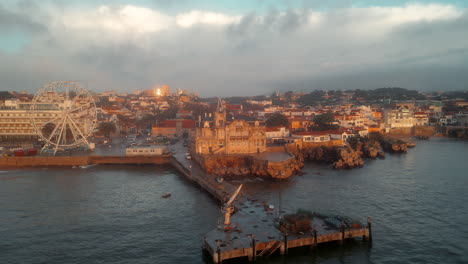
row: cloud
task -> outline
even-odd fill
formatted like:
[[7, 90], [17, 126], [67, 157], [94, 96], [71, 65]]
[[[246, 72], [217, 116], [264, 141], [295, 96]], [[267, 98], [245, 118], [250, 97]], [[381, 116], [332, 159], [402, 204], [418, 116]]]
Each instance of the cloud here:
[[466, 89], [468, 81], [466, 74], [455, 75], [468, 68], [468, 11], [451, 5], [435, 4], [412, 4], [398, 7], [353, 7], [347, 5], [324, 11], [304, 7], [300, 9], [269, 9], [265, 12], [236, 14], [199, 10], [170, 14], [146, 7], [131, 5], [104, 5], [93, 7], [41, 7], [41, 15], [30, 18], [19, 10], [0, 9], [0, 23], [9, 27], [28, 28], [35, 32], [30, 41], [21, 51], [10, 55], [0, 53], [0, 78], [4, 89], [35, 90], [47, 80], [60, 79], [84, 80], [93, 89], [99, 91], [113, 89], [124, 91], [149, 88], [155, 84], [167, 83], [177, 88], [192, 89], [206, 96], [221, 95], [263, 94], [276, 90], [324, 88], [328, 89], [349, 88], [368, 88], [392, 85], [418, 89], [438, 89], [441, 82], [446, 82], [445, 89]]
[[0, 33], [5, 32], [18, 30], [25, 31], [32, 33], [39, 32], [45, 30], [45, 26], [35, 21], [30, 17], [23, 14], [10, 11], [6, 9], [0, 4]]
[[237, 23], [241, 20], [241, 16], [231, 16], [220, 13], [211, 12], [207, 12], [196, 10], [180, 14], [176, 16], [175, 20], [177, 25], [183, 28], [187, 28], [191, 27], [195, 25], [203, 24], [208, 25], [225, 25]]

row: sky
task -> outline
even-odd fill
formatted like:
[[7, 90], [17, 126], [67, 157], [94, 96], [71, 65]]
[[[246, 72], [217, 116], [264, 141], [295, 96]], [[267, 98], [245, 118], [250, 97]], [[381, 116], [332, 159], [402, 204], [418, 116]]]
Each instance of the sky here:
[[80, 1], [62, 0], [1, 0], [0, 8], [0, 90], [35, 91], [50, 81], [73, 80], [96, 92], [112, 90], [127, 92], [149, 89], [157, 85], [168, 84], [174, 89], [187, 89], [198, 93], [202, 96], [236, 96], [270, 94], [275, 91], [302, 91], [340, 89], [370, 89], [384, 87], [401, 87], [423, 91], [468, 90], [468, 0], [438, 1], [372, 0], [363, 1], [341, 0], [155, 0], [84, 0]]

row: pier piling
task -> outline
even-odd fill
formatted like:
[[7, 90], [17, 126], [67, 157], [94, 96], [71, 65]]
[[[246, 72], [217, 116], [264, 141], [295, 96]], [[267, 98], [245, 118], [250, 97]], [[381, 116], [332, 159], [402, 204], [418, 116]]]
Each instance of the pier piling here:
[[251, 237], [252, 239], [252, 260], [255, 261], [256, 259], [256, 245], [255, 236], [253, 233]]
[[345, 236], [345, 228], [344, 223], [341, 223], [340, 230], [341, 228], [341, 236], [340, 245], [343, 245], [344, 244]]

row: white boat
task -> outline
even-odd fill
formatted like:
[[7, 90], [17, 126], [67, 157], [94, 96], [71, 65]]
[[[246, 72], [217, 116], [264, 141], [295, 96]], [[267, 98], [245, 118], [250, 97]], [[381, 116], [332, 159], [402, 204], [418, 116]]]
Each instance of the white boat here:
[[89, 164], [87, 165], [82, 165], [78, 166], [82, 169], [85, 169], [96, 166], [98, 164]]

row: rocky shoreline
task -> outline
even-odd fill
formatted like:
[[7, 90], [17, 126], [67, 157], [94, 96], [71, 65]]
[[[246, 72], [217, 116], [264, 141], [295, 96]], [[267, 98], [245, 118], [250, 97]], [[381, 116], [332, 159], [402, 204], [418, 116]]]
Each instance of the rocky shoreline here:
[[384, 137], [380, 135], [372, 135], [368, 137], [357, 137], [350, 139], [345, 146], [323, 146], [305, 147], [292, 153], [300, 160], [305, 161], [312, 161], [328, 163], [332, 164], [332, 167], [336, 169], [345, 169], [358, 168], [364, 166], [365, 162], [365, 159], [385, 159], [385, 152], [392, 153], [406, 153], [408, 148], [408, 144], [402, 140], [389, 137]]
[[300, 173], [306, 161], [321, 162], [331, 164], [334, 169], [349, 169], [362, 167], [367, 159], [385, 159], [385, 153], [406, 153], [408, 149], [408, 143], [400, 139], [375, 134], [367, 137], [354, 137], [349, 140], [346, 145], [332, 146], [304, 146], [301, 148], [292, 148], [288, 150], [291, 158], [281, 161], [270, 161], [256, 157], [255, 155], [216, 155], [200, 157], [198, 161], [208, 174], [214, 175], [229, 180], [236, 180], [249, 178], [274, 179], [287, 179], [296, 174]]
[[211, 174], [229, 180], [236, 180], [254, 177], [254, 178], [269, 179], [286, 179], [300, 172], [303, 166], [303, 161], [293, 156], [290, 158], [283, 161], [277, 161], [275, 162], [257, 158], [256, 156], [246, 155], [222, 155], [220, 156], [207, 156], [200, 158], [199, 162], [208, 174]]

